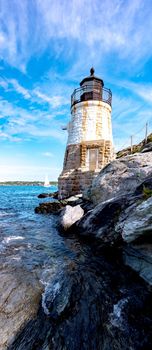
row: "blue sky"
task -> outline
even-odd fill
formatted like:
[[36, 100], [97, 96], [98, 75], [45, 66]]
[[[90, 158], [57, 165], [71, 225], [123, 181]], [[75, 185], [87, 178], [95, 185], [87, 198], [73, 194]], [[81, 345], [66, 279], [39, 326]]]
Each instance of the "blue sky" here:
[[67, 137], [66, 131], [62, 131], [62, 126], [68, 123], [70, 116], [70, 96], [74, 89], [79, 86], [80, 80], [89, 74], [89, 69], [93, 64], [97, 76], [102, 77], [106, 86], [112, 90], [113, 96], [113, 114], [112, 112], [114, 142], [116, 149], [129, 145], [131, 135], [133, 135], [133, 142], [139, 142], [144, 136], [145, 124], [148, 120], [148, 130], [152, 133], [152, 23], [151, 16], [152, 0], [69, 0], [0, 0], [0, 181], [9, 180], [43, 180], [47, 172], [50, 180], [55, 180], [61, 172]]

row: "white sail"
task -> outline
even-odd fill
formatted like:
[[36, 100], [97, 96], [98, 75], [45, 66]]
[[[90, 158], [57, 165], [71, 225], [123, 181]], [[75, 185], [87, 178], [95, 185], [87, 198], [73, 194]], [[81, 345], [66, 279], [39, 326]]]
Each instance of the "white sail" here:
[[49, 182], [47, 174], [45, 177], [44, 187], [50, 187], [50, 183]]

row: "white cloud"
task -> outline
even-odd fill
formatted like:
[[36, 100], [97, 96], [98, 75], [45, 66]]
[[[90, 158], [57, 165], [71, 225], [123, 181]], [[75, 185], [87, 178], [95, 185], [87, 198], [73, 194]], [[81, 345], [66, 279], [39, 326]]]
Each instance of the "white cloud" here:
[[34, 96], [35, 95], [41, 100], [45, 102], [46, 102], [52, 106], [52, 108], [57, 108], [57, 107], [65, 105], [69, 103], [69, 101], [67, 98], [66, 100], [64, 96], [58, 96], [60, 95], [54, 96], [49, 96], [37, 89], [34, 89], [33, 92]]
[[[151, 57], [152, 47], [151, 34], [152, 30], [151, 11], [151, 2], [147, 0], [128, 0], [124, 1], [118, 0], [95, 1], [89, 0], [68, 0], [39, 0], [32, 2], [28, 0], [18, 1], [3, 0], [1, 6], [1, 17], [3, 21], [0, 30], [0, 58], [25, 72], [28, 63], [32, 57], [40, 58], [48, 47], [51, 56], [59, 60], [62, 55], [70, 68], [68, 73], [63, 70], [60, 75], [56, 75], [53, 64], [50, 73], [46, 72], [47, 79], [40, 80], [39, 84], [28, 89], [15, 79], [0, 79], [0, 86], [6, 91], [17, 91], [17, 98], [23, 97], [28, 106], [28, 110], [19, 107], [4, 100], [0, 100], [0, 117], [6, 117], [6, 122], [1, 129], [0, 137], [13, 141], [20, 141], [20, 133], [24, 139], [56, 138], [59, 142], [65, 142], [67, 135], [60, 130], [60, 123], [55, 121], [56, 116], [63, 113], [68, 116], [70, 111], [66, 111], [66, 105], [70, 104], [70, 94], [73, 88], [69, 82], [71, 78], [79, 81], [80, 77], [92, 62], [101, 69], [108, 69], [116, 53], [118, 65], [115, 70], [125, 71], [124, 66], [134, 71], [139, 64], [143, 65]], [[142, 125], [150, 116], [151, 110], [146, 106], [142, 107], [142, 103], [135, 101], [135, 98], [121, 98], [113, 95], [113, 116], [114, 134], [119, 135], [119, 141], [123, 143], [127, 139], [129, 140], [130, 134], [135, 133], [138, 125]], [[123, 81], [119, 84], [149, 103], [152, 103], [152, 85], [137, 84], [130, 82]], [[36, 103], [40, 105], [39, 110], [35, 108]], [[111, 61], [106, 61], [108, 56]], [[64, 110], [59, 109], [64, 105]], [[32, 79], [32, 74], [28, 78]]]
[[8, 88], [8, 82], [6, 80], [2, 80], [1, 78], [0, 82], [0, 86], [6, 91]]
[[64, 135], [61, 130], [57, 128], [57, 122], [56, 124], [56, 129], [54, 126], [54, 128], [48, 124], [48, 126], [44, 126], [44, 124], [42, 124], [41, 128], [40, 126], [32, 125], [28, 125], [25, 127], [24, 128], [24, 132], [28, 135], [38, 138], [39, 137], [48, 138], [52, 138], [52, 137], [60, 141], [60, 142], [65, 141], [65, 139]]
[[65, 40], [70, 40], [70, 45], [68, 46], [67, 55], [70, 53], [73, 43], [77, 42], [77, 46], [81, 53], [79, 60], [83, 55], [87, 57], [86, 53], [90, 55], [103, 57], [108, 52], [117, 52], [118, 56], [123, 59], [130, 58], [130, 65], [135, 65], [137, 61], [147, 61], [151, 55], [152, 46], [151, 35], [152, 30], [151, 11], [151, 2], [140, 0], [128, 0], [124, 1], [118, 0], [97, 1], [87, 0], [72, 0], [68, 3], [67, 0], [38, 0], [34, 2], [30, 2], [27, 0], [21, 1], [15, 0], [12, 2], [6, 0], [1, 3], [1, 15], [3, 19], [3, 24], [0, 32], [1, 56], [11, 64], [24, 70], [27, 63], [33, 55], [38, 55], [43, 52], [48, 47], [59, 57], [61, 53], [65, 50], [63, 43], [56, 42], [58, 39]]
[[0, 85], [5, 91], [5, 92], [10, 91], [14, 91], [21, 95], [26, 99], [30, 99], [31, 97], [30, 91], [27, 89], [26, 89], [21, 85], [19, 83], [16, 79], [9, 79], [2, 77], [1, 76]]
[[12, 85], [15, 91], [22, 95], [25, 99], [30, 99], [31, 97], [31, 96], [28, 90], [24, 88], [24, 87], [20, 85], [16, 79], [10, 79], [9, 78], [8, 83]]
[[121, 82], [122, 86], [130, 90], [137, 95], [147, 102], [152, 103], [152, 84], [144, 83], [146, 84], [140, 83], [136, 83], [129, 81], [124, 81], [126, 82]]
[[45, 157], [53, 158], [52, 157], [54, 156], [53, 153], [49, 152], [44, 152], [41, 154]]
[[0, 139], [12, 141], [10, 142], [18, 142], [22, 141], [22, 139], [18, 137], [11, 135], [7, 133], [3, 132], [0, 131]]
[[152, 132], [152, 119], [151, 106], [141, 100], [136, 100], [131, 96], [121, 97], [115, 94], [114, 93], [113, 100], [113, 110], [112, 114], [113, 134], [115, 147], [117, 150], [129, 146], [131, 142], [131, 134], [133, 137], [133, 144], [139, 143], [139, 142], [144, 139], [145, 135], [146, 122], [148, 122], [148, 133]]
[[35, 95], [44, 101], [48, 103], [51, 103], [52, 101], [52, 99], [48, 96], [41, 92], [37, 90], [33, 91], [35, 92]]
[[41, 137], [44, 138], [53, 138], [58, 140], [59, 142], [64, 143], [66, 139], [66, 135], [62, 132], [60, 122], [55, 121], [55, 115], [51, 115], [50, 111], [44, 112], [40, 110], [33, 109], [35, 110], [27, 111], [27, 110], [10, 103], [4, 99], [0, 101], [0, 116], [5, 117], [5, 123], [0, 127], [1, 135], [2, 136], [13, 141], [20, 141], [21, 137], [24, 140], [30, 137], [38, 139]]
[[49, 178], [49, 181], [57, 180], [58, 177], [61, 171], [61, 168], [55, 167], [48, 167], [40, 165], [41, 166], [32, 165], [34, 166], [26, 166], [14, 162], [12, 167], [12, 164], [8, 165], [7, 163], [5, 164], [1, 164], [0, 179], [1, 183], [3, 181], [44, 181], [45, 177], [46, 172], [47, 173]]
[[[62, 106], [62, 107], [67, 105], [70, 104], [70, 97], [69, 99], [64, 96], [65, 92], [66, 91], [62, 91], [62, 95], [58, 95], [50, 96], [43, 92], [42, 89], [49, 89], [46, 84], [44, 87], [43, 85], [41, 90], [36, 88], [29, 90], [24, 87], [15, 79], [11, 79], [1, 78], [0, 82], [0, 86], [6, 91], [4, 92], [11, 92], [13, 91], [20, 95], [26, 100], [30, 100], [31, 103], [36, 102], [43, 105], [46, 103], [52, 108], [55, 109]], [[30, 106], [31, 111], [33, 108], [34, 110], [34, 106]], [[52, 93], [51, 89], [50, 91], [50, 95]]]

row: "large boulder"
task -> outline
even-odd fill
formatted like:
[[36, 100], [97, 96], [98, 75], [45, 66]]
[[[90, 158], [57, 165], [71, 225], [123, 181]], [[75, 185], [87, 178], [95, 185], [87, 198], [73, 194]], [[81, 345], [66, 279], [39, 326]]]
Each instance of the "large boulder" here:
[[91, 210], [86, 213], [83, 218], [78, 221], [70, 228], [70, 232], [76, 232], [81, 236], [90, 238], [97, 241], [100, 246], [121, 246], [124, 253], [124, 262], [134, 270], [147, 282], [152, 286], [152, 177], [148, 177], [138, 186], [136, 188], [133, 193], [128, 193], [122, 196], [119, 196], [100, 203]]
[[[137, 222], [135, 218], [135, 223], [141, 227], [142, 223], [142, 219], [146, 222], [147, 217], [145, 211], [141, 212], [141, 207], [145, 208], [149, 195], [152, 196], [152, 176], [151, 178], [147, 178], [135, 189], [134, 193], [128, 193], [124, 195], [117, 196], [102, 202], [102, 201], [94, 207], [91, 207], [83, 217], [70, 227], [70, 232], [75, 232], [82, 236], [87, 236], [91, 238], [95, 238], [100, 240], [100, 242], [110, 244], [110, 245], [123, 239], [127, 243], [131, 241], [131, 239], [127, 241], [127, 234], [133, 236], [132, 241], [136, 240], [137, 234], [136, 236], [132, 229], [132, 224], [134, 221], [135, 214], [139, 206], [139, 211], [141, 215]], [[141, 230], [140, 229], [138, 235], [142, 235]], [[150, 202], [152, 197], [150, 197], [149, 202]], [[130, 231], [127, 230], [129, 226]], [[146, 210], [150, 211], [150, 208]], [[150, 224], [147, 222], [147, 226]], [[148, 215], [151, 217], [151, 214]]]
[[65, 231], [66, 231], [76, 222], [81, 219], [84, 214], [84, 210], [82, 209], [80, 205], [77, 205], [73, 207], [69, 205], [65, 205], [67, 206], [62, 210], [61, 214], [61, 218], [60, 222], [61, 228]]
[[[134, 207], [131, 207], [130, 210], [126, 209], [120, 216], [119, 221], [115, 228], [117, 232], [121, 233], [123, 239], [127, 244], [124, 250], [124, 260], [125, 264], [130, 266], [133, 269], [138, 272], [141, 277], [152, 286], [152, 197], [147, 198], [149, 199], [144, 199], [142, 202], [140, 201], [135, 202]], [[144, 198], [144, 192], [143, 195]]]
[[35, 275], [26, 271], [22, 268], [9, 268], [7, 267], [0, 270], [0, 309], [0, 349], [4, 350], [8, 349], [8, 345], [15, 337], [18, 332], [26, 325], [28, 321], [36, 316], [41, 298], [41, 294], [43, 289], [41, 284], [38, 279], [37, 275], [35, 270]]
[[[119, 219], [120, 214], [125, 208], [128, 204], [128, 199], [125, 197], [119, 197], [116, 199], [111, 199], [99, 204], [92, 210], [85, 214], [83, 218], [76, 223], [75, 231], [79, 233], [81, 236], [85, 236], [90, 238], [94, 238], [100, 240], [100, 243], [107, 244], [111, 246], [115, 243], [118, 243], [121, 239], [121, 235], [119, 230], [115, 231], [115, 227]], [[74, 230], [74, 226], [72, 229]]]
[[141, 244], [129, 244], [125, 246], [123, 253], [123, 260], [125, 264], [129, 266], [138, 273], [140, 277], [144, 279], [151, 287], [152, 285], [152, 244], [148, 243], [144, 244], [145, 243]]
[[147, 143], [149, 144], [144, 145], [144, 146], [141, 151], [143, 153], [152, 151], [152, 142]]
[[141, 239], [145, 241], [150, 240], [151, 237], [152, 239], [152, 197], [151, 197], [139, 204], [133, 209], [124, 222], [124, 224], [122, 230], [122, 236], [124, 240], [128, 243], [135, 241], [141, 241]]
[[97, 177], [93, 181], [92, 185], [86, 193], [84, 193], [84, 198], [91, 200], [95, 205], [101, 202], [114, 198], [118, 196], [125, 195], [134, 191], [137, 186], [142, 183], [144, 179], [148, 176], [152, 175], [152, 151], [147, 153], [139, 153], [132, 155], [127, 156], [120, 159], [112, 162], [103, 169], [101, 171]]

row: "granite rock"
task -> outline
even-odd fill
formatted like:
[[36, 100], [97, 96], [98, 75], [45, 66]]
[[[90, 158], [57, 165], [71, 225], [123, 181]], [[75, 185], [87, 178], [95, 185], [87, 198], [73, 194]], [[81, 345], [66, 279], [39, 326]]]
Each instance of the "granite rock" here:
[[[50, 282], [43, 296], [43, 300], [36, 318], [29, 321], [21, 331], [17, 334], [15, 339], [8, 349], [11, 350], [46, 350], [50, 349], [55, 350], [117, 350], [146, 350], [151, 349], [151, 318], [150, 301], [151, 295], [145, 283], [129, 268], [123, 265], [118, 251], [112, 248], [109, 250], [100, 250], [92, 245], [89, 249], [85, 249], [85, 253], [84, 258], [73, 263], [72, 269], [68, 266], [56, 275]], [[83, 248], [81, 245], [81, 255]]]
[[152, 151], [152, 142], [150, 142], [145, 145], [144, 146], [141, 151], [141, 153], [149, 152]]
[[65, 205], [67, 206], [62, 210], [61, 215], [60, 222], [61, 228], [65, 231], [66, 231], [75, 223], [82, 218], [84, 214], [84, 210], [82, 209], [80, 205], [77, 205], [73, 207], [69, 205]]
[[122, 230], [122, 237], [124, 241], [128, 243], [139, 240], [144, 239], [144, 241], [150, 240], [150, 237], [152, 240], [152, 197], [151, 197], [139, 204], [133, 209], [124, 222], [124, 224]]
[[92, 185], [87, 192], [84, 193], [84, 198], [91, 200], [96, 206], [99, 203], [118, 196], [123, 195], [134, 192], [135, 188], [143, 182], [145, 178], [152, 175], [152, 151], [147, 153], [138, 153], [128, 156], [122, 158], [118, 160], [112, 162], [103, 169], [101, 171], [97, 177], [93, 181]]
[[152, 285], [152, 244], [148, 243], [143, 243], [141, 244], [130, 244], [126, 246], [125, 247], [123, 251], [123, 262], [137, 272], [141, 278], [145, 280], [151, 287]]
[[121, 246], [122, 251], [125, 250], [124, 258], [124, 262], [137, 271], [142, 278], [152, 286], [152, 206], [152, 177], [148, 177], [137, 187], [133, 193], [129, 193], [125, 195], [116, 197], [100, 203], [87, 213], [74, 225], [69, 230], [75, 232], [81, 236], [90, 238], [99, 242], [100, 246], [106, 246], [104, 245], [112, 246], [114, 245]]
[[64, 204], [59, 201], [51, 201], [53, 202], [48, 202], [40, 203], [38, 207], [35, 208], [35, 213], [40, 214], [55, 214], [59, 212], [64, 206]]
[[12, 341], [18, 331], [23, 328], [28, 321], [36, 316], [39, 306], [40, 298], [41, 300], [42, 287], [39, 281], [28, 273], [22, 269], [14, 270], [10, 268], [8, 272], [8, 269], [0, 271], [0, 296], [1, 294], [0, 303], [0, 349], [7, 349], [8, 344]]
[[38, 198], [47, 198], [52, 197], [50, 198], [58, 199], [58, 191], [50, 193], [42, 193], [38, 195]]

